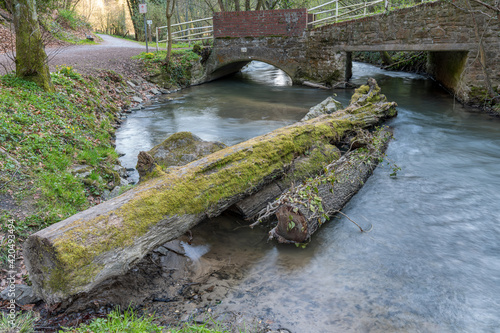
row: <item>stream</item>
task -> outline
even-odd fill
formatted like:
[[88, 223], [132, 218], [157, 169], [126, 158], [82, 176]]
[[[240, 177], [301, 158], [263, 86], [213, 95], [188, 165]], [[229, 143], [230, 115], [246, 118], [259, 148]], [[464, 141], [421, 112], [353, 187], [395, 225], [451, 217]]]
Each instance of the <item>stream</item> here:
[[[365, 227], [373, 225], [371, 233], [363, 233], [344, 217], [334, 218], [319, 231], [305, 249], [268, 243], [266, 228], [238, 228], [245, 223], [232, 216], [222, 216], [207, 223], [216, 226], [195, 239], [203, 248], [195, 253], [194, 264], [202, 257], [219, 256], [229, 263], [244, 263], [244, 273], [219, 301], [218, 312], [232, 311], [266, 319], [271, 327], [299, 332], [500, 332], [500, 121], [460, 105], [433, 81], [420, 75], [384, 71], [370, 65], [354, 63], [352, 83], [363, 84], [368, 77], [374, 77], [390, 101], [398, 102], [398, 116], [388, 123], [394, 130], [395, 139], [388, 145], [387, 160], [401, 168], [396, 177], [391, 177], [392, 167], [383, 162], [342, 212]], [[309, 108], [325, 99], [332, 92], [293, 86], [282, 71], [261, 63], [253, 63], [242, 72], [229, 78], [178, 92], [166, 100], [130, 115], [117, 132], [117, 150], [123, 153], [122, 164], [128, 168], [134, 168], [138, 151], [149, 149], [177, 131], [190, 131], [206, 140], [217, 140], [230, 145], [292, 123], [302, 118]], [[346, 107], [353, 90], [336, 90], [337, 98]]]

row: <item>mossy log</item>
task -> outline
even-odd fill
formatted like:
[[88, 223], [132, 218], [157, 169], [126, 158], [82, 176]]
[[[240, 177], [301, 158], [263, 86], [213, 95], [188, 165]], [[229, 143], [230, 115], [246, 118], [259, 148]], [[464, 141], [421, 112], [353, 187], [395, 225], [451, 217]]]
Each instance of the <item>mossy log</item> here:
[[243, 219], [251, 221], [256, 220], [262, 209], [266, 208], [269, 202], [273, 201], [283, 193], [289, 189], [293, 183], [300, 182], [309, 177], [313, 177], [323, 171], [324, 167], [333, 161], [338, 160], [341, 156], [341, 151], [335, 146], [328, 143], [319, 142], [308, 151], [306, 156], [302, 156], [295, 159], [292, 167], [285, 172], [284, 176], [268, 184], [258, 192], [245, 198], [229, 208], [229, 211], [236, 213]]
[[294, 165], [295, 160], [306, 153], [319, 142], [334, 144], [341, 142], [346, 135], [360, 128], [370, 127], [396, 115], [395, 103], [387, 102], [377, 94], [373, 94], [376, 87], [365, 86], [358, 89], [356, 98], [363, 103], [352, 104], [344, 110], [278, 129], [270, 133], [224, 149], [182, 166], [144, 182], [122, 195], [79, 213], [30, 236], [24, 244], [24, 257], [35, 292], [50, 304], [64, 302], [63, 306], [75, 296], [97, 290], [102, 282], [125, 273], [141, 258], [158, 246], [181, 235], [207, 217], [214, 217], [249, 195], [256, 193], [266, 185], [279, 178]]
[[314, 232], [332, 216], [339, 212], [350, 199], [359, 191], [382, 158], [392, 133], [386, 130], [380, 130], [372, 134], [362, 129], [353, 140], [352, 146], [357, 148], [347, 153], [338, 160], [326, 167], [326, 172], [284, 193], [277, 201], [274, 206], [274, 211], [278, 220], [277, 226], [270, 231], [270, 237], [281, 243], [303, 243], [309, 240]]

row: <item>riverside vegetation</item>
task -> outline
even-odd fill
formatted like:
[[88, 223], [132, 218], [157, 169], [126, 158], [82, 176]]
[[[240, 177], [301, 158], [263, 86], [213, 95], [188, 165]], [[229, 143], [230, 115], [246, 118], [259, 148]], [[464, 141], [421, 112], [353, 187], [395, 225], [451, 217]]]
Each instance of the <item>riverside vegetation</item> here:
[[[31, 284], [22, 259], [22, 243], [31, 234], [101, 202], [104, 193], [119, 184], [120, 178], [115, 168], [118, 164], [118, 156], [114, 148], [114, 134], [123, 110], [130, 106], [130, 98], [126, 93], [127, 88], [126, 79], [113, 71], [99, 71], [94, 75], [82, 75], [69, 66], [62, 66], [50, 74], [56, 92], [45, 92], [34, 83], [16, 77], [12, 73], [0, 77], [0, 233], [2, 240], [0, 251], [0, 270], [8, 267], [8, 258], [4, 235], [8, 234], [8, 222], [13, 221], [16, 244], [16, 255], [19, 274], [18, 283]], [[145, 70], [151, 75], [159, 74], [162, 69], [168, 68], [170, 73], [167, 77], [170, 87], [184, 87], [189, 85], [190, 70], [193, 63], [198, 63], [199, 56], [189, 49], [175, 50], [169, 66], [165, 65], [163, 52], [155, 53], [143, 53], [136, 58], [143, 60]], [[98, 318], [78, 328], [69, 328], [64, 331], [83, 332], [104, 332], [115, 331], [126, 332], [161, 331], [165, 329], [153, 323], [154, 317], [148, 315], [138, 316], [130, 309], [124, 312], [115, 310], [105, 318]], [[13, 329], [22, 332], [33, 332], [38, 317], [36, 312], [30, 311], [28, 307], [16, 317], [16, 327], [12, 327], [3, 312], [0, 321], [0, 331]], [[223, 332], [221, 325], [213, 320], [202, 324], [183, 324], [176, 328], [168, 328], [169, 332]], [[71, 31], [67, 33], [61, 26], [78, 27], [79, 23], [71, 16], [62, 18], [72, 23], [57, 24], [46, 21], [45, 26], [57, 28], [56, 38], [77, 44], [94, 43], [86, 40], [73, 41]], [[85, 177], [77, 171], [79, 166], [85, 166]]]
[[[17, 78], [11, 74], [0, 77], [0, 200], [0, 213], [1, 233], [6, 235], [8, 220], [14, 220], [17, 258], [21, 258], [22, 243], [32, 233], [64, 219], [78, 212], [101, 202], [104, 192], [114, 187], [120, 178], [114, 168], [118, 163], [118, 156], [114, 148], [113, 138], [122, 109], [131, 105], [124, 92], [126, 87], [125, 79], [119, 74], [109, 71], [102, 71], [94, 76], [85, 76], [78, 73], [69, 66], [63, 66], [50, 74], [56, 90], [53, 94], [45, 92], [34, 83]], [[122, 331], [120, 324], [126, 322], [142, 322], [144, 318], [136, 316], [131, 311], [123, 315], [113, 312], [108, 319], [98, 319], [75, 332], [108, 332], [112, 328]], [[30, 311], [18, 318], [21, 326], [29, 328], [25, 332], [32, 331], [35, 317]], [[8, 261], [7, 248], [3, 245], [0, 251], [0, 266], [5, 270]], [[89, 173], [84, 179], [76, 172], [74, 166], [87, 166]], [[31, 284], [22, 260], [19, 264], [25, 284]], [[143, 326], [137, 326], [139, 330], [128, 330], [132, 332], [142, 332]], [[188, 332], [187, 328], [181, 326], [178, 332]], [[207, 328], [204, 332], [219, 332]], [[148, 317], [150, 328], [155, 326]], [[0, 321], [0, 328], [8, 324]]]

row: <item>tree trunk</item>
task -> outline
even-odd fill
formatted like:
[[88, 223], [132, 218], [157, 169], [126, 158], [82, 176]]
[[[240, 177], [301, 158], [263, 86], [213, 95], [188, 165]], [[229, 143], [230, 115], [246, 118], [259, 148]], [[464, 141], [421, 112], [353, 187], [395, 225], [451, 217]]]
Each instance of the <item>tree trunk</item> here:
[[326, 173], [298, 186], [283, 194], [278, 200], [275, 210], [278, 221], [277, 226], [270, 231], [270, 238], [275, 238], [281, 243], [303, 243], [309, 240], [314, 232], [332, 216], [339, 212], [355, 193], [359, 191], [378, 163], [382, 158], [392, 133], [383, 129], [372, 134], [362, 129], [352, 143], [362, 141], [361, 147], [347, 153], [338, 160], [327, 166]]
[[139, 13], [139, 0], [127, 0], [127, 4], [132, 22], [133, 23], [135, 39], [139, 41], [139, 36], [141, 32], [143, 29], [143, 22], [141, 21], [141, 17]]
[[20, 77], [34, 82], [46, 91], [54, 91], [54, 87], [51, 80], [47, 58], [44, 48], [41, 32], [37, 17], [35, 0], [18, 0], [14, 2], [13, 12], [13, 16], [16, 33], [16, 75]]
[[167, 0], [166, 12], [167, 24], [167, 54], [165, 60], [167, 64], [170, 62], [171, 53], [172, 49], [172, 35], [171, 18], [174, 12], [175, 4], [175, 0]]
[[219, 7], [221, 12], [225, 12], [225, 8], [222, 0], [218, 0]]
[[278, 129], [270, 133], [221, 150], [188, 164], [165, 173], [158, 169], [158, 177], [142, 183], [120, 196], [100, 204], [40, 231], [30, 236], [24, 245], [24, 257], [35, 291], [49, 304], [61, 302], [81, 293], [89, 293], [108, 279], [125, 273], [141, 258], [158, 246], [181, 235], [207, 217], [214, 217], [249, 195], [256, 193], [266, 185], [281, 177], [296, 164], [297, 158], [309, 152], [311, 148], [321, 142], [328, 144], [341, 144], [347, 135], [360, 128], [370, 127], [396, 115], [395, 103], [386, 102], [374, 87], [361, 86], [352, 97], [354, 103], [344, 110]]
[[393, 64], [393, 62], [392, 58], [388, 52], [386, 51], [381, 51], [380, 54], [382, 62], [382, 65], [383, 67], [388, 66]]

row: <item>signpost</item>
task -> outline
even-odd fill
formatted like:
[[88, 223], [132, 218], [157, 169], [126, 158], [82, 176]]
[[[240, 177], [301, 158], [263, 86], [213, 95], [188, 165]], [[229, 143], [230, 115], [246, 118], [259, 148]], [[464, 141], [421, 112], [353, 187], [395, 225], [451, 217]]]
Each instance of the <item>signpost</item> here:
[[153, 21], [151, 20], [147, 20], [148, 30], [148, 36], [146, 36], [146, 39], [149, 39], [150, 42], [152, 42], [152, 25]]
[[143, 14], [144, 20], [145, 41], [146, 43], [146, 53], [148, 53], [148, 38], [147, 40], [148, 32], [146, 23], [147, 4], [144, 2], [140, 4], [139, 5], [139, 13], [142, 14]]

